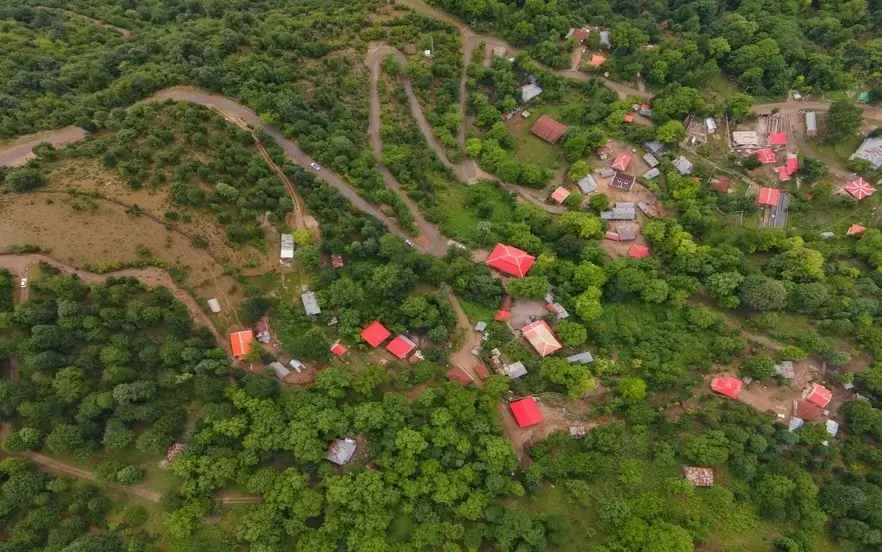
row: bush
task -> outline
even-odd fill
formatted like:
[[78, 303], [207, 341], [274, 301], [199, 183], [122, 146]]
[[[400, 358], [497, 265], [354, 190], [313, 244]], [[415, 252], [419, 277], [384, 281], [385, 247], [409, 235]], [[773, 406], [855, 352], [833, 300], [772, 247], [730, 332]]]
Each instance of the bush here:
[[146, 474], [145, 470], [137, 466], [126, 466], [118, 471], [116, 475], [116, 480], [123, 485], [131, 485], [136, 483], [144, 478]]
[[802, 349], [795, 346], [789, 345], [781, 348], [780, 355], [783, 361], [784, 360], [797, 362], [805, 359], [808, 355], [808, 353]]
[[771, 377], [775, 374], [774, 363], [771, 358], [763, 356], [756, 356], [745, 360], [741, 364], [739, 368], [741, 375], [760, 380], [767, 379]]

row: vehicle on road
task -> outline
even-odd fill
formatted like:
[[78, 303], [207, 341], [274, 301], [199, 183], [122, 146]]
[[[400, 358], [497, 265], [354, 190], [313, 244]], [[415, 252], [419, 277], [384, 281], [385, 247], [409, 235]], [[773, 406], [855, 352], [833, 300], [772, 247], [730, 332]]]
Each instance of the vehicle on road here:
[[414, 248], [415, 246], [414, 242], [408, 239], [406, 239], [405, 242], [406, 245], [411, 248]]
[[28, 283], [28, 279], [26, 278], [21, 278], [20, 283], [20, 287], [23, 288], [27, 288]]
[[314, 169], [316, 171], [320, 171], [321, 168], [317, 163], [313, 162], [311, 164], [310, 162], [310, 167]]

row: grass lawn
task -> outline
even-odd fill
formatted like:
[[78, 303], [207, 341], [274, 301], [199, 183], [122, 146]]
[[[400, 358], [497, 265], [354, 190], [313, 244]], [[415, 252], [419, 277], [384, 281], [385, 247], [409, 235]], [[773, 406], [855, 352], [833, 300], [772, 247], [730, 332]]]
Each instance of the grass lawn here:
[[546, 484], [538, 495], [528, 495], [512, 501], [509, 505], [533, 515], [545, 514], [562, 517], [568, 520], [573, 528], [568, 540], [553, 549], [559, 552], [582, 552], [602, 543], [604, 539], [599, 533], [597, 526], [597, 515], [593, 508], [584, 508], [571, 503], [563, 487]]
[[496, 313], [496, 309], [473, 303], [461, 298], [459, 298], [460, 303], [466, 315], [473, 324], [480, 320], [488, 322], [492, 320]]
[[466, 207], [469, 187], [449, 182], [445, 179], [432, 174], [432, 181], [439, 203], [439, 210], [442, 220], [440, 227], [443, 234], [455, 240], [475, 246], [475, 229], [482, 220], [489, 220], [493, 225], [502, 224], [510, 219], [510, 208], [504, 191], [492, 184], [475, 184], [472, 188], [483, 188], [489, 190], [483, 203], [491, 208], [489, 219], [483, 219], [478, 216], [478, 209]]

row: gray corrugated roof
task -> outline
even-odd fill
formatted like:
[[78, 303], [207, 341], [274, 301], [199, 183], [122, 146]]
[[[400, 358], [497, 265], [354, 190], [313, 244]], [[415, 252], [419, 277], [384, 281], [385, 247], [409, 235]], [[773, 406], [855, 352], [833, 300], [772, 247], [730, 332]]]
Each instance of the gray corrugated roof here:
[[644, 160], [651, 168], [655, 167], [660, 164], [659, 163], [658, 159], [651, 153], [646, 153], [643, 157]]
[[332, 442], [328, 450], [327, 459], [336, 464], [341, 466], [347, 463], [353, 456], [357, 448], [357, 443], [352, 439], [347, 438], [343, 439], [339, 439]]
[[287, 369], [281, 362], [275, 361], [270, 364], [270, 366], [273, 370], [277, 378], [281, 379], [290, 374], [290, 370]]
[[583, 193], [592, 193], [598, 191], [598, 186], [595, 180], [592, 175], [586, 175], [583, 179], [579, 180], [577, 184], [580, 189]]
[[643, 174], [643, 178], [650, 180], [659, 176], [660, 176], [660, 170], [657, 168], [653, 168]]
[[483, 321], [479, 321], [475, 326], [474, 329], [477, 331], [482, 332], [486, 329], [487, 325], [487, 323]]
[[302, 300], [305, 312], [309, 315], [317, 315], [321, 313], [321, 310], [318, 304], [317, 298], [314, 292], [307, 292], [302, 294]]
[[621, 241], [630, 241], [636, 239], [636, 230], [633, 224], [623, 224], [618, 227], [617, 232], [619, 236]]
[[580, 353], [567, 357], [567, 361], [572, 364], [573, 363], [587, 364], [594, 361], [593, 356], [588, 350], [584, 352]]
[[519, 361], [514, 363], [505, 365], [506, 375], [511, 379], [516, 379], [521, 377], [527, 374], [527, 370], [522, 362]]
[[655, 154], [659, 153], [664, 150], [663, 144], [657, 140], [650, 140], [652, 141], [645, 142], [644, 145], [649, 153]]
[[806, 125], [808, 131], [817, 131], [817, 123], [816, 112], [810, 111], [805, 113]]
[[693, 170], [693, 165], [688, 159], [683, 156], [678, 156], [673, 162], [673, 164], [678, 171], [683, 175], [691, 174]]

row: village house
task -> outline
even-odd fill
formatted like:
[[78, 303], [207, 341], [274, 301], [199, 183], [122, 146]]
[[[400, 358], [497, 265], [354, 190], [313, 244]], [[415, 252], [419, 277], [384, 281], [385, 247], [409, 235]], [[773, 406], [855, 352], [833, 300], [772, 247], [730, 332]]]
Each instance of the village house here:
[[541, 115], [530, 129], [531, 133], [545, 141], [552, 144], [557, 143], [567, 130], [566, 126], [546, 115]]

